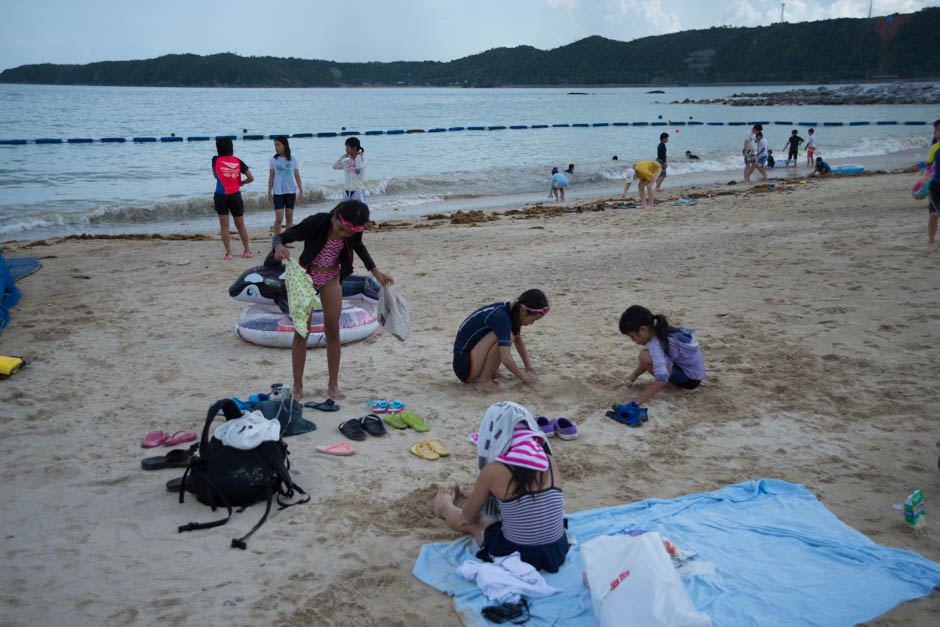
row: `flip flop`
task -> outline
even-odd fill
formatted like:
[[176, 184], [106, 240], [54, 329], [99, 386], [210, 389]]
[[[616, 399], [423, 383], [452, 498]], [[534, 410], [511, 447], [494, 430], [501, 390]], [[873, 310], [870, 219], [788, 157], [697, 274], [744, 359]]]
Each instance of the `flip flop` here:
[[340, 410], [340, 405], [336, 403], [333, 399], [328, 398], [324, 401], [319, 403], [311, 402], [304, 403], [304, 407], [310, 408], [325, 412], [332, 412]]
[[450, 451], [446, 447], [443, 441], [439, 439], [433, 439], [425, 441], [435, 453], [442, 457], [450, 455]]
[[243, 258], [250, 258], [252, 257], [252, 253], [248, 251], [246, 251], [241, 254], [242, 259]]
[[407, 425], [399, 413], [393, 414], [386, 413], [383, 417], [384, 421], [389, 425], [394, 428], [399, 429], [406, 429]]
[[[167, 491], [175, 493], [180, 493], [182, 485], [183, 477], [177, 477], [166, 482], [166, 487]], [[193, 490], [191, 482], [187, 482], [187, 491], [192, 492]]]
[[423, 459], [431, 461], [438, 459], [441, 456], [433, 450], [428, 442], [423, 441], [413, 444], [409, 449], [411, 453]]
[[639, 427], [648, 420], [646, 414], [640, 414], [633, 416], [628, 416], [612, 411], [607, 411], [605, 415], [610, 418], [618, 422], [625, 424], [630, 427]]
[[346, 442], [342, 442], [342, 443], [327, 447], [325, 446], [320, 446], [316, 447], [316, 451], [324, 454], [340, 456], [346, 456], [354, 454], [355, 450], [350, 447]]
[[146, 458], [141, 461], [141, 467], [145, 470], [155, 470], [165, 468], [171, 468], [186, 467], [189, 463], [193, 454], [193, 447], [187, 450], [181, 449], [175, 449], [170, 451], [165, 455]]
[[406, 425], [418, 432], [426, 432], [430, 430], [430, 428], [420, 416], [411, 412], [403, 412], [399, 414]]
[[399, 400], [392, 400], [387, 403], [388, 411], [392, 413], [397, 413], [401, 412], [404, 407], [405, 407], [406, 403]]
[[223, 257], [224, 260], [233, 260], [234, 258], [232, 255], [228, 254]]
[[377, 415], [370, 414], [359, 419], [360, 425], [369, 435], [376, 436], [385, 435], [387, 432], [381, 420]]
[[344, 435], [353, 440], [365, 440], [367, 436], [358, 419], [350, 419], [340, 424], [338, 428]]
[[197, 439], [197, 434], [193, 432], [178, 431], [167, 437], [167, 439], [160, 443], [165, 446], [173, 446], [192, 441]]
[[375, 400], [371, 400], [367, 402], [367, 407], [371, 413], [378, 414], [382, 414], [388, 412], [389, 403], [383, 399], [379, 399]]
[[156, 430], [147, 434], [141, 446], [144, 448], [154, 448], [163, 445], [167, 440], [170, 437], [169, 434], [161, 430]]

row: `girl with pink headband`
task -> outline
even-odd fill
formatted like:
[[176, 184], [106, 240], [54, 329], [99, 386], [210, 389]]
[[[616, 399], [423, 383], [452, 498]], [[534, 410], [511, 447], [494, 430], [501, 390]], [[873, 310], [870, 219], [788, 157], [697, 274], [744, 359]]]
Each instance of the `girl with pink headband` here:
[[[505, 366], [512, 374], [525, 383], [534, 383], [538, 381], [538, 374], [529, 357], [526, 346], [521, 336], [521, 327], [530, 325], [545, 316], [550, 310], [547, 298], [541, 290], [531, 289], [524, 292], [514, 301], [493, 303], [480, 308], [465, 319], [458, 329], [454, 345], [453, 369], [457, 377], [465, 383], [476, 382], [477, 389], [489, 393], [496, 393], [501, 389], [496, 380], [502, 378], [499, 372], [500, 366]], [[512, 356], [510, 348], [514, 345], [522, 360], [525, 370], [519, 368]]]
[[[328, 381], [328, 397], [338, 400], [346, 398], [338, 389], [338, 376], [341, 353], [339, 338], [339, 321], [342, 308], [342, 280], [352, 272], [354, 251], [377, 280], [383, 285], [394, 285], [394, 279], [379, 270], [362, 241], [365, 225], [369, 220], [369, 210], [366, 204], [357, 200], [343, 200], [330, 213], [318, 213], [308, 217], [298, 224], [275, 236], [272, 242], [274, 259], [280, 261], [290, 259], [290, 252], [285, 244], [295, 241], [303, 241], [304, 245], [298, 263], [307, 270], [320, 297], [324, 314], [324, 333], [327, 345]], [[303, 377], [306, 355], [306, 338], [295, 332], [292, 343], [293, 399], [300, 400], [303, 394]]]

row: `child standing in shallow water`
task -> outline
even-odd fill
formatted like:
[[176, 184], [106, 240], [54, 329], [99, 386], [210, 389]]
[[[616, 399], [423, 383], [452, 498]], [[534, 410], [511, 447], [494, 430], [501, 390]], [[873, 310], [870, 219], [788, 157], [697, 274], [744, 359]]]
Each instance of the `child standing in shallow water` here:
[[365, 203], [364, 175], [366, 166], [366, 159], [364, 155], [364, 151], [358, 138], [354, 137], [348, 137], [345, 143], [345, 152], [332, 167], [336, 170], [344, 170], [345, 179], [343, 199], [354, 199]]
[[646, 372], [654, 375], [656, 381], [640, 395], [627, 400], [642, 405], [664, 388], [670, 388], [677, 391], [681, 389], [696, 389], [705, 377], [705, 364], [697, 341], [692, 338], [693, 331], [684, 327], [672, 327], [664, 315], [654, 315], [644, 307], [635, 305], [628, 308], [622, 315], [619, 322], [619, 331], [638, 344], [645, 347], [639, 355], [637, 368], [625, 378], [626, 385], [631, 388], [639, 376]]
[[293, 227], [293, 210], [297, 200], [303, 201], [303, 190], [297, 160], [291, 154], [288, 137], [284, 136], [279, 136], [274, 139], [275, 154], [270, 160], [269, 167], [268, 200], [273, 202], [275, 211], [275, 220], [273, 231], [275, 236], [281, 232], [281, 224], [286, 212], [286, 229]]

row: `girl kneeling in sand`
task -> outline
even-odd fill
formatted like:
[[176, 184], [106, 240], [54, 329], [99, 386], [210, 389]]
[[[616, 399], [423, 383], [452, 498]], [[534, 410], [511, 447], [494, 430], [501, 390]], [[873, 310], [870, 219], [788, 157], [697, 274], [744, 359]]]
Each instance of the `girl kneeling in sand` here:
[[[342, 280], [352, 272], [353, 250], [382, 285], [394, 285], [392, 277], [379, 271], [362, 241], [364, 226], [369, 219], [369, 210], [366, 204], [356, 200], [341, 201], [330, 213], [319, 213], [308, 217], [298, 224], [275, 236], [272, 242], [275, 260], [290, 259], [290, 252], [285, 245], [294, 241], [304, 241], [304, 246], [298, 263], [306, 269], [320, 295], [324, 316], [324, 334], [326, 341], [328, 369], [328, 396], [338, 400], [345, 398], [338, 388], [338, 375], [341, 353], [339, 338], [339, 320], [342, 307]], [[292, 344], [293, 398], [300, 399], [303, 393], [303, 377], [306, 355], [306, 338], [295, 332]]]
[[[439, 489], [434, 501], [434, 513], [455, 530], [473, 536], [480, 548], [477, 558], [486, 560], [490, 556], [505, 556], [518, 551], [521, 559], [538, 569], [556, 573], [564, 562], [569, 545], [565, 529], [565, 504], [559, 471], [546, 439], [529, 411], [516, 403], [500, 402], [490, 407], [484, 415], [478, 435], [478, 455], [483, 465], [474, 486], [460, 486], [459, 491], [466, 500], [462, 509], [455, 505], [455, 490], [451, 487]], [[501, 519], [488, 524], [483, 518]]]
[[640, 395], [627, 400], [642, 405], [665, 387], [675, 391], [696, 389], [705, 377], [705, 365], [698, 343], [692, 336], [693, 330], [681, 326], [673, 328], [664, 315], [654, 315], [644, 307], [635, 305], [628, 308], [622, 315], [619, 322], [619, 331], [644, 348], [638, 358], [638, 367], [624, 380], [627, 386], [632, 387], [637, 378], [645, 372], [652, 373], [657, 380]]
[[[525, 383], [536, 383], [539, 377], [531, 362], [524, 342], [521, 336], [521, 327], [530, 325], [548, 313], [550, 308], [546, 297], [540, 289], [529, 289], [512, 302], [500, 302], [481, 307], [465, 319], [458, 330], [454, 345], [453, 369], [458, 378], [465, 383], [477, 381], [476, 388], [489, 393], [499, 392], [500, 388], [495, 379], [503, 378], [499, 375], [499, 366], [504, 365], [514, 375]], [[520, 370], [512, 356], [510, 348], [513, 343], [523, 361], [524, 371]]]

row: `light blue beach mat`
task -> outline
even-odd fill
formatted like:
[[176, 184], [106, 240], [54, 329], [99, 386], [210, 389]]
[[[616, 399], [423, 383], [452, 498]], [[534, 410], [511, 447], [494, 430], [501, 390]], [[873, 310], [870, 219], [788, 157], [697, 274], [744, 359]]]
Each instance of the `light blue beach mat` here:
[[[842, 522], [803, 486], [769, 478], [728, 486], [713, 492], [683, 496], [668, 500], [651, 499], [637, 503], [570, 514], [569, 529], [581, 543], [598, 536], [641, 530], [656, 531], [684, 550], [699, 554], [694, 560], [713, 563], [717, 574], [698, 575], [682, 581], [696, 608], [708, 614], [714, 626], [797, 625], [849, 626], [875, 618], [905, 601], [929, 594], [933, 587], [940, 586], [940, 566], [913, 552], [881, 546]], [[412, 573], [421, 581], [454, 597], [455, 608], [467, 625], [488, 625], [479, 612], [489, 604], [477, 586], [458, 575], [455, 568], [468, 559], [473, 559], [477, 546], [470, 537], [452, 542], [423, 545]], [[561, 595], [530, 601], [531, 619], [526, 625], [581, 626], [597, 625], [588, 590], [583, 586], [580, 544], [570, 548], [565, 564], [557, 574], [543, 573], [548, 584], [566, 590]]]

